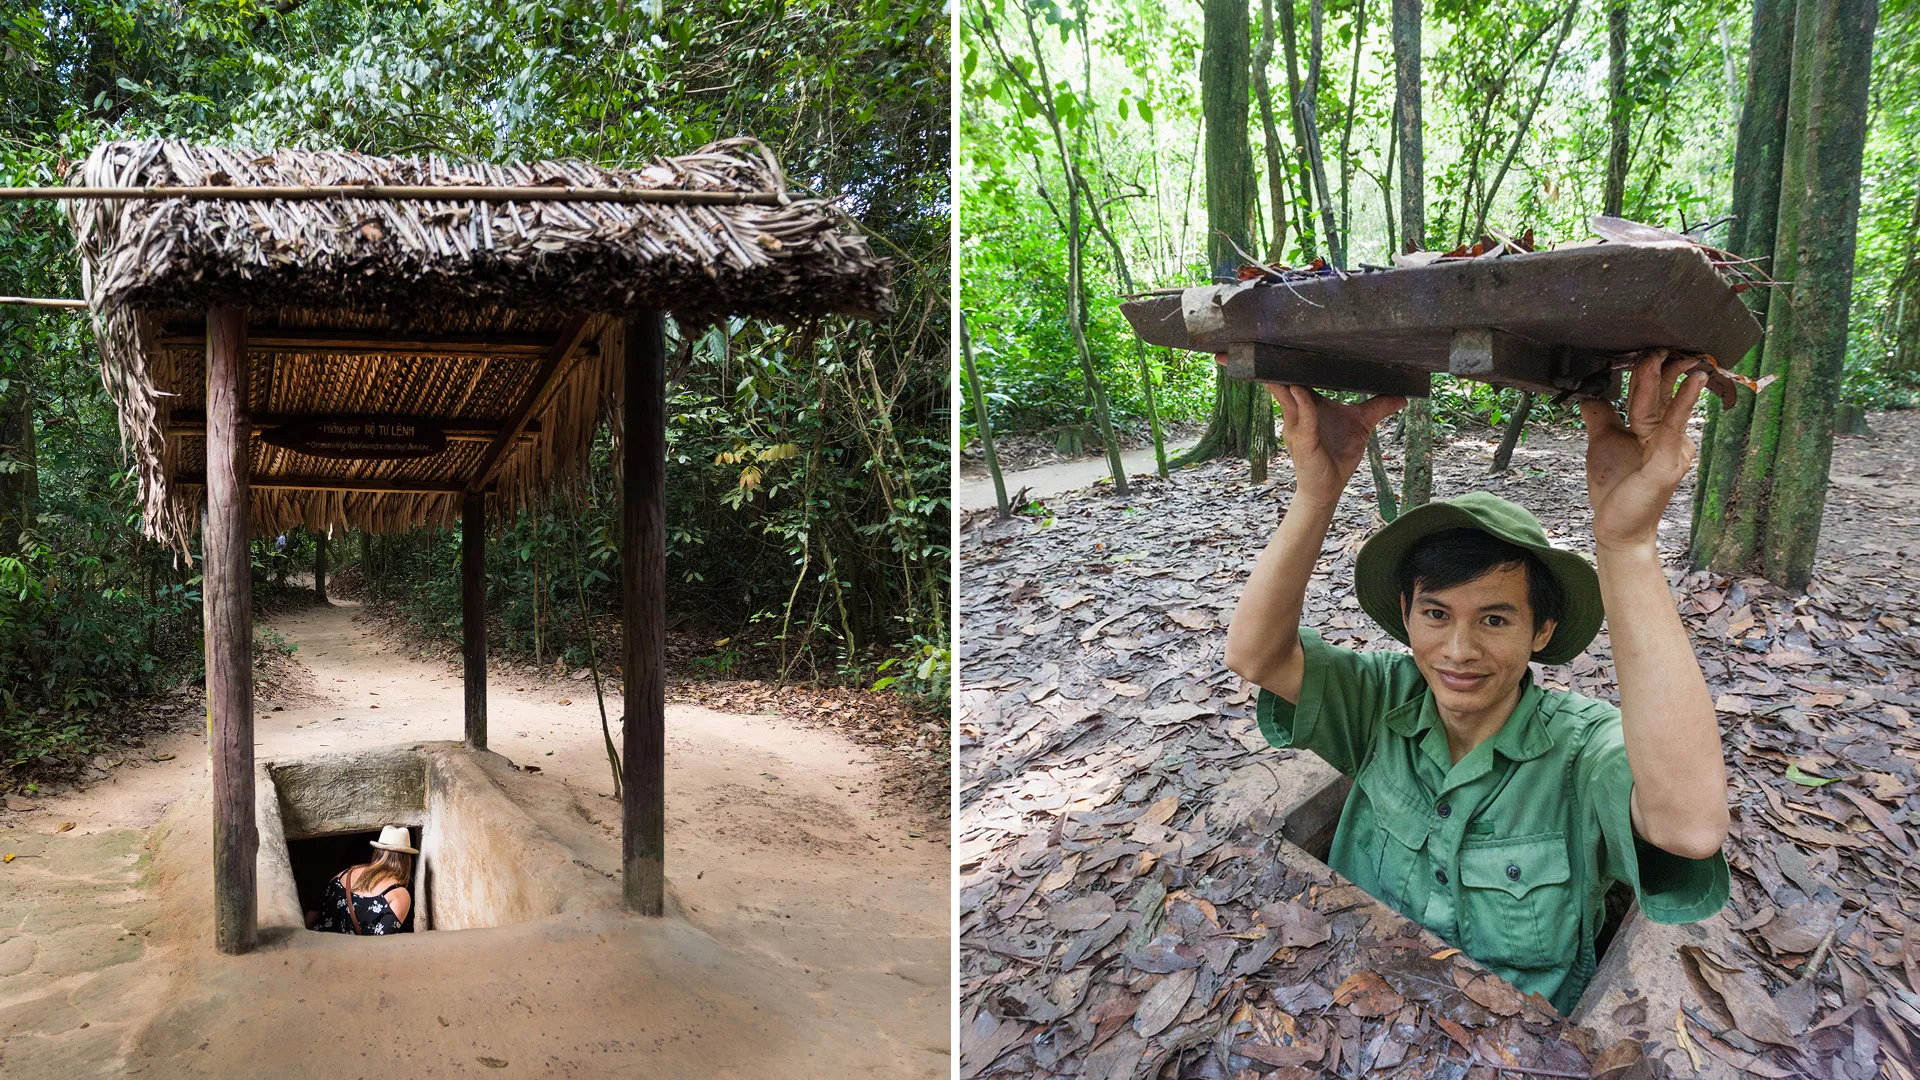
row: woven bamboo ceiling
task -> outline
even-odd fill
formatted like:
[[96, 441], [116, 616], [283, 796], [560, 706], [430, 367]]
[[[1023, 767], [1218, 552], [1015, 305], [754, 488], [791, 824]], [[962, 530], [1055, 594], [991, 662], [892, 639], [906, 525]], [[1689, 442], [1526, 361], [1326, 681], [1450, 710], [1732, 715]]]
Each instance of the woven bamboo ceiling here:
[[66, 209], [79, 241], [83, 281], [102, 351], [102, 372], [138, 469], [149, 534], [183, 546], [200, 513], [205, 467], [205, 312], [216, 305], [247, 308], [253, 526], [257, 533], [348, 525], [380, 533], [453, 523], [469, 491], [485, 492], [494, 512], [510, 510], [584, 464], [597, 422], [621, 397], [624, 314], [653, 308], [696, 323], [731, 314], [790, 321], [840, 314], [871, 317], [891, 306], [886, 265], [830, 206], [787, 197], [780, 166], [756, 141], [733, 140], [627, 171], [570, 162], [491, 165], [294, 150], [267, 153], [157, 141], [103, 144], [81, 168], [78, 182], [88, 187], [337, 185], [538, 186], [778, 193], [778, 204], [312, 200], [73, 200]]

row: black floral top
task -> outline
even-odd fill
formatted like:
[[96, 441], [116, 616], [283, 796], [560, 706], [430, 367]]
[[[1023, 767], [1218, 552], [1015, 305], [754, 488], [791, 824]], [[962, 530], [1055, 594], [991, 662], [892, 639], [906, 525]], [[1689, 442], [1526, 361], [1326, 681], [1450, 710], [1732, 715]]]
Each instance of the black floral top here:
[[352, 895], [350, 900], [354, 906], [351, 917], [348, 910], [349, 894], [344, 881], [346, 870], [329, 882], [314, 929], [320, 932], [355, 934], [354, 919], [358, 919], [360, 935], [383, 935], [405, 932], [405, 925], [395, 914], [386, 897], [392, 890], [405, 887], [397, 882], [375, 896]]

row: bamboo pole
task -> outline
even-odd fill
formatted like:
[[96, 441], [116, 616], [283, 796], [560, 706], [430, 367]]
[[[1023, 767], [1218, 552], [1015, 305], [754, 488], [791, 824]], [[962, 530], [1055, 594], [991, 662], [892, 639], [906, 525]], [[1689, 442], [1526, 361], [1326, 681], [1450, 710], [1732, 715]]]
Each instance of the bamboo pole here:
[[204, 538], [205, 669], [214, 818], [214, 875], [215, 945], [222, 953], [239, 954], [253, 950], [257, 933], [256, 863], [259, 838], [254, 813], [254, 761], [252, 700], [250, 523], [245, 312], [236, 307], [210, 309], [207, 316], [207, 516]]
[[643, 916], [664, 914], [664, 716], [665, 532], [664, 527], [665, 395], [663, 321], [658, 311], [628, 317], [625, 335], [621, 543], [624, 634], [623, 678], [626, 714], [623, 729], [623, 879], [626, 905]]
[[87, 301], [78, 299], [18, 297], [14, 296], [0, 296], [0, 304], [19, 306], [71, 309], [85, 309], [89, 307]]
[[784, 205], [792, 200], [783, 192], [745, 192], [639, 188], [592, 188], [568, 186], [360, 185], [215, 186], [71, 187], [0, 187], [0, 201], [177, 199], [243, 201], [311, 201], [337, 199], [364, 201], [542, 202], [596, 202], [630, 204], [658, 203], [692, 205]]
[[485, 495], [471, 490], [464, 499], [461, 523], [463, 651], [464, 655], [465, 741], [468, 748], [484, 751], [487, 747], [485, 556]]

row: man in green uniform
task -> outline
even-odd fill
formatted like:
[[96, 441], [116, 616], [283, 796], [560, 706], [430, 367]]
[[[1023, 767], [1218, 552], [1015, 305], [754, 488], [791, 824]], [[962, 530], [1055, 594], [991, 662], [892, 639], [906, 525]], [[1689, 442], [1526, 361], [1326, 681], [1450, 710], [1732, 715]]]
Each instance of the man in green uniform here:
[[[1608, 402], [1583, 403], [1596, 560], [1552, 547], [1532, 514], [1487, 492], [1411, 509], [1366, 542], [1355, 562], [1360, 606], [1412, 653], [1342, 650], [1300, 624], [1305, 591], [1342, 490], [1357, 468], [1371, 427], [1405, 403], [1397, 397], [1340, 406], [1303, 387], [1274, 385], [1297, 485], [1277, 532], [1255, 565], [1230, 626], [1226, 663], [1258, 686], [1258, 724], [1273, 746], [1310, 748], [1354, 780], [1328, 861], [1346, 877], [1515, 984], [1568, 1013], [1593, 975], [1605, 894], [1615, 880], [1632, 886], [1642, 911], [1657, 922], [1678, 923], [1709, 918], [1728, 898], [1726, 778], [1713, 703], [1673, 602], [1655, 544], [1660, 518], [1696, 452], [1684, 429], [1705, 378], [1658, 350], [1633, 370], [1626, 423]], [[1602, 623], [1608, 616], [1620, 706], [1536, 685], [1528, 662], [1566, 663], [1587, 647]]]

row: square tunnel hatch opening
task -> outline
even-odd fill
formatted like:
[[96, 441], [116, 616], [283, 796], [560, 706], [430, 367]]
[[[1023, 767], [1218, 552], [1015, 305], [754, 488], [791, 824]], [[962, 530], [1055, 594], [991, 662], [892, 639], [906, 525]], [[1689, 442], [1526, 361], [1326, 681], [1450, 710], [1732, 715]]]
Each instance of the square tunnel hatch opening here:
[[[370, 843], [379, 838], [380, 829], [370, 831], [343, 833], [287, 840], [287, 848], [302, 913], [319, 911], [327, 886], [333, 877], [349, 867], [369, 862], [376, 854]], [[422, 851], [423, 826], [409, 826], [409, 845]], [[414, 931], [415, 914], [420, 906], [416, 901], [411, 907], [400, 932], [409, 933]], [[415, 882], [407, 882], [408, 889], [416, 888]]]

